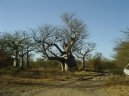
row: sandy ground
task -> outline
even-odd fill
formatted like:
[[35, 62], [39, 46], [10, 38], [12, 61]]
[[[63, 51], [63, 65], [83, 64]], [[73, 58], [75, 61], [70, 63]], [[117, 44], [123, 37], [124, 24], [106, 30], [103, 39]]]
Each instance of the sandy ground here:
[[102, 77], [99, 77], [87, 80], [82, 80], [72, 79], [64, 81], [59, 81], [41, 82], [40, 80], [36, 79], [31, 79], [31, 83], [29, 79], [23, 79], [22, 81], [21, 77], [18, 81], [18, 78], [12, 78], [12, 77], [6, 81], [7, 80], [1, 77], [0, 80], [0, 96], [129, 96], [129, 85], [125, 83], [126, 84], [108, 84], [108, 77], [100, 76]]
[[37, 89], [39, 90], [34, 90], [23, 94], [20, 96], [129, 96], [129, 86], [127, 85], [115, 85], [105, 86], [105, 81], [99, 80], [97, 81], [80, 81], [72, 82], [64, 84], [58, 84], [53, 86], [49, 86], [42, 88]]
[[31, 94], [27, 94], [25, 95], [25, 94], [21, 96], [109, 96], [107, 93], [103, 93], [106, 91], [104, 90], [102, 90], [102, 87], [101, 90], [97, 90], [100, 89], [100, 88], [99, 87], [93, 88], [92, 84], [91, 86], [92, 86], [91, 88], [88, 84], [87, 88], [86, 86], [82, 86], [82, 84], [80, 87], [81, 82], [77, 82], [80, 84], [78, 85], [79, 84], [75, 85], [69, 85], [68, 87], [68, 85], [60, 87], [52, 88], [45, 88], [38, 90], [33, 93], [31, 91]]

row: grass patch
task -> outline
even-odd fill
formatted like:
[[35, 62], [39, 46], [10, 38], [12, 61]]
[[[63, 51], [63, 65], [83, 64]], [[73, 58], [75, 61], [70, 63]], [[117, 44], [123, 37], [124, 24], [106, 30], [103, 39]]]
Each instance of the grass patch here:
[[129, 77], [124, 75], [114, 75], [114, 76], [110, 78], [107, 84], [108, 85], [120, 85], [118, 84], [123, 85], [128, 85], [129, 83]]

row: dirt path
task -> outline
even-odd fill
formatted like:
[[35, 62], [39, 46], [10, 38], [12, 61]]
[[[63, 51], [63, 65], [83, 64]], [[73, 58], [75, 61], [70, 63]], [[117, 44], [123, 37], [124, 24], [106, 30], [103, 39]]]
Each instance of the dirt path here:
[[75, 88], [55, 88], [51, 89], [46, 89], [41, 91], [37, 93], [32, 94], [31, 96], [109, 96], [109, 94], [105, 93], [105, 90], [90, 89], [82, 88], [84, 89], [79, 88], [81, 89]]
[[21, 96], [109, 96], [109, 94], [101, 87], [106, 83], [103, 81], [71, 81], [73, 82], [62, 83], [64, 84], [59, 83], [57, 84], [52, 86], [48, 86], [35, 91], [33, 91], [29, 93], [24, 94]]
[[129, 96], [129, 82], [127, 82], [128, 80], [124, 82], [122, 83], [124, 84], [118, 83], [120, 84], [110, 84], [108, 80], [109, 77], [99, 76], [96, 77], [92, 79], [88, 79], [88, 80], [85, 78], [77, 79], [73, 79], [54, 81], [45, 81], [41, 82], [41, 80], [39, 81], [38, 82], [36, 78], [33, 82], [33, 79], [32, 79], [28, 81], [28, 79], [26, 80], [23, 79], [19, 81], [18, 79], [15, 81], [12, 79], [7, 80], [3, 78], [0, 83], [0, 96]]
[[117, 85], [105, 86], [106, 83], [107, 85], [107, 81], [105, 80], [85, 80], [87, 81], [83, 80], [85, 81], [72, 81], [60, 82], [48, 85], [47, 86], [43, 86], [43, 87], [36, 90], [35, 90], [28, 92], [24, 93], [26, 94], [22, 94], [22, 96], [129, 96], [129, 86], [127, 85]]

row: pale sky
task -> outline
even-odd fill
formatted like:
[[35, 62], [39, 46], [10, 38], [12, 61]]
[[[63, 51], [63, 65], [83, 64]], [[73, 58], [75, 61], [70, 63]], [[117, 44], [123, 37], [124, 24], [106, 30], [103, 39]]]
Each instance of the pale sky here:
[[111, 58], [113, 54], [114, 42], [116, 39], [122, 36], [121, 30], [126, 30], [127, 27], [129, 27], [129, 0], [0, 0], [0, 32], [12, 32], [16, 30], [26, 30], [27, 28], [28, 27], [35, 28], [42, 24], [48, 24], [59, 25], [63, 24], [60, 18], [61, 15], [66, 12], [71, 13], [75, 13], [77, 17], [79, 17], [88, 27], [88, 31], [90, 34], [89, 41], [97, 43], [96, 44], [96, 50], [93, 52], [100, 52], [104, 55], [103, 56]]

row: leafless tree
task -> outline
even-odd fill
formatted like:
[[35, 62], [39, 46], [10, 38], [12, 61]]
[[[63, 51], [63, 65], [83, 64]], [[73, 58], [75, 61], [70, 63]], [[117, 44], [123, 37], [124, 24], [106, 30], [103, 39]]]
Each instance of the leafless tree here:
[[56, 27], [51, 25], [45, 25], [41, 26], [37, 29], [32, 29], [33, 35], [33, 37], [37, 45], [37, 51], [40, 52], [41, 52], [43, 57], [48, 59], [49, 60], [57, 60], [57, 61], [61, 62], [62, 67], [62, 71], [69, 71], [67, 70], [73, 69], [77, 67], [74, 55], [73, 55], [81, 46], [81, 42], [84, 42], [85, 38], [86, 40], [88, 35], [87, 30], [87, 28], [85, 24], [79, 19], [73, 15], [65, 13], [65, 14], [61, 15], [63, 16], [61, 17], [65, 25]]
[[95, 47], [95, 43], [88, 42], [88, 44], [87, 42], [84, 46], [83, 44], [82, 47], [78, 50], [77, 51], [75, 55], [79, 58], [82, 59], [82, 70], [85, 70], [86, 68], [86, 59], [94, 49]]
[[[13, 65], [17, 67], [18, 67], [22, 66], [21, 67], [25, 66], [24, 59], [26, 55], [29, 55], [29, 52], [33, 50], [32, 44], [33, 46], [33, 44], [30, 39], [26, 33], [28, 32], [24, 31], [16, 31], [12, 33], [7, 32], [9, 33], [7, 33], [3, 34], [2, 39], [3, 37], [3, 41], [2, 41], [4, 45], [4, 49], [6, 52], [7, 53], [14, 58], [14, 63]], [[26, 60], [28, 60], [27, 58]]]

